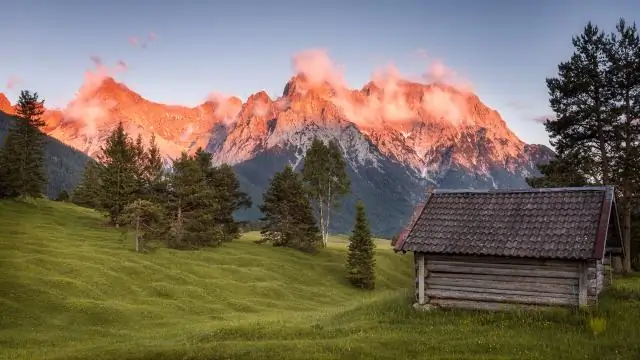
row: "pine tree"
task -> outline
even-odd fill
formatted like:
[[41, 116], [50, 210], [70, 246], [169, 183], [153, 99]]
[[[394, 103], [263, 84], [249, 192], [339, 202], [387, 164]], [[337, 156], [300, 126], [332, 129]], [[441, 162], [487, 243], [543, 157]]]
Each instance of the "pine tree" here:
[[138, 162], [139, 150], [133, 142], [125, 132], [121, 122], [118, 126], [109, 136], [98, 157], [102, 166], [102, 171], [100, 172], [101, 184], [102, 185], [100, 203], [103, 209], [106, 210], [111, 224], [118, 226], [118, 220], [122, 211], [126, 205], [134, 201], [140, 195], [140, 188]]
[[528, 185], [534, 188], [567, 187], [585, 186], [590, 185], [586, 176], [582, 174], [580, 169], [575, 167], [576, 161], [565, 160], [558, 157], [547, 164], [538, 164], [537, 167], [541, 174], [541, 176], [525, 178]]
[[264, 215], [262, 219], [263, 227], [261, 231], [262, 237], [257, 243], [271, 242], [273, 246], [289, 247], [308, 252], [314, 252], [321, 243], [321, 237], [315, 222], [315, 218], [300, 175], [294, 172], [288, 164], [283, 171], [276, 173], [272, 179], [269, 187], [263, 195], [263, 203], [260, 208]]
[[354, 228], [349, 240], [348, 254], [346, 267], [347, 271], [347, 277], [353, 286], [366, 289], [373, 289], [375, 286], [375, 274], [374, 270], [375, 266], [374, 251], [375, 245], [369, 227], [363, 203], [359, 200], [356, 206], [356, 216]]
[[239, 210], [248, 208], [252, 206], [252, 202], [250, 198], [246, 193], [241, 191], [239, 182], [230, 165], [222, 164], [214, 169], [213, 176], [213, 184], [216, 196], [216, 201], [219, 207], [219, 210], [216, 215], [216, 219], [223, 227], [225, 234], [225, 240], [228, 241], [240, 237], [240, 228], [238, 223], [234, 218], [234, 213]]
[[611, 63], [607, 73], [607, 78], [611, 83], [613, 95], [615, 120], [615, 141], [609, 142], [613, 155], [611, 159], [612, 181], [620, 189], [623, 230], [624, 257], [623, 268], [625, 272], [630, 272], [632, 263], [631, 246], [632, 221], [633, 209], [637, 204], [636, 200], [640, 192], [640, 124], [638, 120], [640, 116], [640, 38], [635, 24], [630, 26], [626, 24], [625, 19], [621, 19], [616, 27], [617, 32], [609, 35], [608, 59]]
[[101, 204], [102, 184], [100, 178], [100, 164], [92, 159], [86, 162], [82, 180], [73, 192], [71, 200], [74, 204], [94, 209], [101, 209]]
[[3, 148], [0, 152], [0, 179], [3, 183], [0, 186], [3, 192], [0, 196], [15, 197], [41, 197], [47, 181], [44, 169], [44, 155], [43, 151], [44, 141], [44, 134], [38, 129], [46, 124], [41, 118], [44, 111], [44, 100], [39, 100], [38, 92], [31, 92], [23, 89], [20, 94], [16, 107], [16, 118], [10, 128]]
[[181, 157], [174, 161], [172, 170], [169, 176], [168, 199], [167, 209], [171, 220], [169, 242], [169, 246], [176, 248], [194, 248], [202, 246], [216, 246], [221, 244], [223, 237], [221, 226], [216, 223], [214, 214], [218, 211], [213, 189], [206, 181], [205, 173], [195, 157], [182, 153]]
[[149, 147], [144, 157], [145, 160], [143, 165], [144, 171], [144, 186], [146, 190], [146, 198], [151, 201], [157, 203], [162, 203], [166, 201], [165, 197], [167, 188], [166, 172], [165, 171], [160, 151], [156, 143], [155, 135], [153, 133], [149, 143]]
[[573, 161], [568, 167], [578, 169], [595, 183], [607, 185], [611, 184], [611, 162], [612, 154], [609, 143], [614, 140], [614, 105], [611, 85], [606, 70], [610, 65], [607, 55], [608, 43], [604, 33], [595, 25], [588, 23], [581, 35], [573, 38], [574, 53], [569, 60], [558, 65], [558, 77], [546, 79], [550, 97], [550, 106], [556, 115], [556, 120], [546, 122], [545, 126], [550, 137], [550, 141], [561, 159]]
[[304, 166], [302, 172], [303, 179], [310, 197], [316, 202], [323, 244], [326, 247], [328, 241], [331, 210], [338, 205], [338, 200], [350, 191], [350, 182], [346, 172], [346, 166], [339, 147], [335, 141], [331, 140], [327, 145], [321, 140], [314, 138], [311, 145], [305, 155]]
[[57, 196], [55, 199], [55, 201], [63, 202], [67, 202], [68, 201], [70, 197], [68, 192], [67, 191], [63, 189]]

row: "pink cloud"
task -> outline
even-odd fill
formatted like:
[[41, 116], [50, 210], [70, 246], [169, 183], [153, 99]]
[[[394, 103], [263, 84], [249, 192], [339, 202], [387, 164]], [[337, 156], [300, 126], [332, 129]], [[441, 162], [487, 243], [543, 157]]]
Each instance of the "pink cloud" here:
[[18, 85], [22, 83], [22, 79], [16, 76], [10, 76], [6, 84], [7, 89], [13, 89]]
[[131, 37], [129, 37], [128, 42], [132, 45], [137, 47], [139, 44], [139, 42], [137, 38], [133, 36]]

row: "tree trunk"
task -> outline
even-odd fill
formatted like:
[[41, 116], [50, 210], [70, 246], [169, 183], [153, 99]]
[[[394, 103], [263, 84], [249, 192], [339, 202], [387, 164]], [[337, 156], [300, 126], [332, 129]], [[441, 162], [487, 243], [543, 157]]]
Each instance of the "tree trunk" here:
[[330, 214], [331, 209], [332, 205], [331, 190], [331, 182], [330, 180], [328, 184], [327, 209], [327, 218], [325, 224], [324, 237], [323, 241], [325, 249], [328, 245], [329, 228]]
[[623, 237], [623, 249], [624, 253], [623, 262], [623, 270], [626, 274], [631, 272], [631, 221], [632, 209], [630, 204], [626, 204], [624, 212]]
[[136, 252], [139, 252], [140, 249], [139, 244], [139, 224], [140, 220], [138, 216], [136, 219], [136, 225], [135, 240], [135, 244]]
[[324, 213], [323, 209], [324, 205], [324, 200], [322, 196], [320, 196], [319, 199], [319, 203], [320, 223], [320, 227], [322, 239], [322, 243], [323, 247], [326, 247], [325, 241], [324, 228]]

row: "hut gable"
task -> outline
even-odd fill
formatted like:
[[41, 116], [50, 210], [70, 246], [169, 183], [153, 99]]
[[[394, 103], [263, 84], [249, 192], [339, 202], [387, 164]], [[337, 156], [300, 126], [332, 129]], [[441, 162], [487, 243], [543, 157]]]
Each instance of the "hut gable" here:
[[475, 191], [435, 190], [418, 209], [420, 213], [407, 227], [394, 248], [398, 251], [408, 251], [435, 254], [467, 255], [577, 260], [603, 259], [606, 244], [609, 249], [621, 249], [618, 223], [612, 187], [582, 187], [578, 188], [565, 188]]

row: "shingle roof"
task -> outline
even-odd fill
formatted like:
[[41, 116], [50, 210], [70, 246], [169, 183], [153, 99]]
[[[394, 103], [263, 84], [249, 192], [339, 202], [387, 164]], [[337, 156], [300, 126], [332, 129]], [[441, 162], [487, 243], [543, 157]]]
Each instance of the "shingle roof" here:
[[615, 204], [612, 187], [584, 187], [578, 188], [467, 191], [437, 190], [430, 195], [424, 204], [413, 224], [409, 222], [405, 237], [400, 237], [396, 245], [397, 251], [412, 251], [432, 253], [568, 259], [588, 259], [603, 257], [610, 215]]

